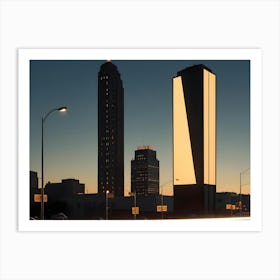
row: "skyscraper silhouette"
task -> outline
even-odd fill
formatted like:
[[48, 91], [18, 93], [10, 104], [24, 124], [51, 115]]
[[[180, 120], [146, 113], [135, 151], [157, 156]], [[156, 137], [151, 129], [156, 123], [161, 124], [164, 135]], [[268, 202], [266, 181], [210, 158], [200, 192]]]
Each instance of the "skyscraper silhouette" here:
[[108, 61], [101, 66], [98, 76], [98, 193], [105, 193], [108, 191], [116, 196], [124, 196], [124, 91], [121, 78], [117, 68], [112, 62]]

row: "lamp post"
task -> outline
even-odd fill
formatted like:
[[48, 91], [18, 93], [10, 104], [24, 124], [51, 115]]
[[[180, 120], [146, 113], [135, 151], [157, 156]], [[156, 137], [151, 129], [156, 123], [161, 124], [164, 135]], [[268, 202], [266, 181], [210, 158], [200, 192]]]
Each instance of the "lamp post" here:
[[[161, 192], [161, 219], [163, 219], [163, 189]], [[163, 187], [162, 186], [162, 188], [163, 188]]]
[[[136, 196], [137, 198], [136, 190], [133, 192], [129, 192], [129, 195], [134, 197], [134, 207], [131, 209], [135, 209], [133, 210], [136, 211], [137, 203]], [[134, 215], [134, 220], [136, 220], [136, 215], [137, 215], [135, 211], [133, 215]]]
[[[134, 205], [135, 209], [137, 207], [136, 204], [137, 206], [136, 199], [136, 195], [137, 197], [136, 191], [135, 189], [134, 196]], [[134, 218], [136, 221], [136, 215], [135, 213]]]
[[239, 208], [240, 212], [241, 214], [242, 212], [242, 194], [241, 189], [242, 185], [241, 180], [242, 174], [248, 171], [250, 168], [248, 168], [246, 169], [241, 172], [240, 173], [240, 210]]
[[41, 148], [41, 170], [42, 174], [41, 179], [41, 216], [41, 220], [44, 220], [44, 123], [49, 115], [54, 112], [56, 111], [63, 112], [67, 111], [67, 107], [64, 106], [64, 107], [55, 108], [51, 110], [44, 116], [42, 116], [41, 123], [42, 139]]
[[[135, 210], [137, 206], [136, 197], [136, 189], [135, 191], [130, 193], [133, 197], [134, 195], [134, 208]], [[134, 220], [136, 220], [136, 212], [134, 215]]]
[[[170, 184], [173, 180], [169, 180], [160, 186], [161, 198], [161, 219], [165, 218], [164, 217], [163, 208], [164, 203], [163, 205], [164, 200], [163, 195], [163, 190], [166, 185]], [[176, 180], [178, 180], [177, 178]]]
[[107, 190], [106, 193], [106, 220], [108, 220], [108, 202], [109, 190]]

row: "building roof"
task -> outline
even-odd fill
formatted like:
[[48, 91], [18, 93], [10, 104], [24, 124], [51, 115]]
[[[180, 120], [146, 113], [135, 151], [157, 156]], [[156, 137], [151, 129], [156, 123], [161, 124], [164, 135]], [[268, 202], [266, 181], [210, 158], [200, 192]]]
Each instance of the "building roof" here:
[[214, 74], [212, 70], [203, 64], [198, 64], [196, 65], [192, 65], [194, 66], [187, 67], [177, 72], [177, 76], [179, 76], [182, 74], [180, 73], [187, 72], [198, 70], [202, 70], [204, 69]]
[[137, 150], [154, 150], [153, 146], [149, 145], [145, 145], [141, 146], [137, 146]]
[[100, 72], [107, 71], [118, 71], [117, 66], [112, 63], [111, 60], [107, 60], [104, 64], [102, 64], [100, 68]]

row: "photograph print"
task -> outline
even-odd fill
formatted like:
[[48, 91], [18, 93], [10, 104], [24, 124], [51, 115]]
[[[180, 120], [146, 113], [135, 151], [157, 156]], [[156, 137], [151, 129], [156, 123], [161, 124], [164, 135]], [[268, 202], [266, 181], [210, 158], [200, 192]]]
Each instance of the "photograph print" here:
[[29, 216], [30, 220], [125, 220], [190, 219], [226, 217], [250, 217], [250, 60], [111, 60], [30, 60], [30, 151]]

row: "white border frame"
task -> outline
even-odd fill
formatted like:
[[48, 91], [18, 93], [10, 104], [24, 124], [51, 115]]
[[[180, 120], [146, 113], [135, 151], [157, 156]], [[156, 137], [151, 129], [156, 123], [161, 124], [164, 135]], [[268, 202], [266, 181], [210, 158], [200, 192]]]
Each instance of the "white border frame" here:
[[[262, 143], [262, 62], [260, 49], [101, 49], [18, 49], [18, 75], [19, 79], [18, 88], [19, 111], [18, 118], [19, 137], [18, 146], [18, 168], [19, 172], [18, 185], [18, 196], [19, 200], [18, 211], [18, 231], [78, 231], [112, 231], [261, 231], [262, 227], [262, 158], [261, 160]], [[251, 80], [250, 106], [251, 110], [250, 121], [251, 132], [250, 137], [251, 141], [250, 145], [251, 151], [250, 155], [251, 193], [251, 218], [227, 218], [168, 220], [161, 221], [157, 220], [117, 221], [102, 221], [90, 220], [84, 221], [70, 220], [63, 221], [37, 220], [39, 221], [29, 220], [29, 98], [30, 94], [29, 83], [29, 70], [30, 60], [107, 60], [105, 59], [122, 60], [198, 60], [251, 60], [250, 76]]]

